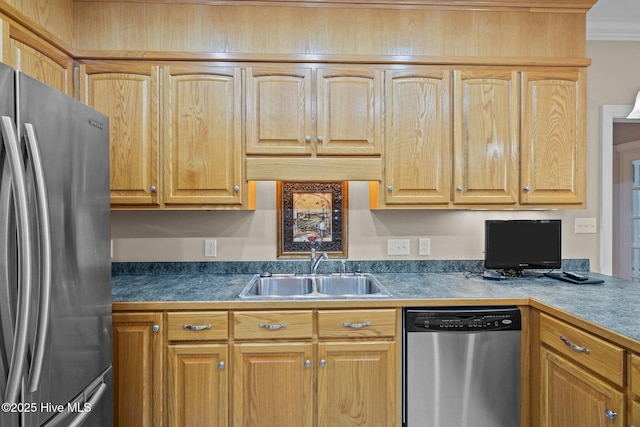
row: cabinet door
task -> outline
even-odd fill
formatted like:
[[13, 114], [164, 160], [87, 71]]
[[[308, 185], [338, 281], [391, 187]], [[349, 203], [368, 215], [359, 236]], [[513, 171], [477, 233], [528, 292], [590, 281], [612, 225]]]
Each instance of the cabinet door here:
[[316, 150], [318, 155], [380, 155], [382, 143], [382, 118], [381, 109], [382, 87], [382, 74], [380, 70], [364, 68], [358, 69], [321, 69], [316, 70]]
[[624, 394], [618, 391], [612, 386], [572, 363], [547, 349], [543, 348], [541, 352], [541, 386], [541, 417], [542, 427], [623, 427], [625, 419], [625, 403]]
[[236, 344], [234, 348], [233, 385], [233, 427], [279, 427], [288, 426], [311, 427], [313, 423], [314, 396], [313, 389], [313, 355], [311, 343], [289, 343], [255, 344]]
[[30, 33], [19, 28], [14, 25], [10, 25], [10, 33], [11, 59], [7, 62], [16, 69], [68, 95], [73, 96], [73, 60], [67, 55], [50, 45], [46, 42]]
[[243, 196], [241, 128], [241, 68], [226, 68], [192, 64], [167, 66], [163, 70], [163, 98], [164, 164], [164, 204], [190, 204], [205, 205], [212, 204], [241, 205]]
[[311, 153], [312, 127], [311, 92], [312, 88], [311, 79], [311, 69], [307, 68], [284, 67], [254, 68], [246, 68], [246, 154], [292, 154], [303, 155]]
[[163, 362], [163, 338], [158, 329], [162, 323], [162, 313], [114, 313], [112, 330], [113, 348], [113, 371], [114, 423], [116, 427], [153, 427], [163, 425]]
[[516, 71], [502, 69], [470, 70], [454, 71], [454, 147], [453, 202], [460, 204], [515, 204], [518, 200], [518, 179], [519, 107], [518, 75]]
[[333, 343], [319, 343], [318, 348], [318, 427], [381, 426], [392, 427], [396, 426], [396, 401], [395, 346], [393, 342], [338, 342]]
[[522, 204], [555, 204], [578, 205], [584, 203], [586, 179], [586, 138], [585, 134], [586, 106], [585, 70], [528, 72], [523, 72], [523, 101], [522, 122], [520, 199]]
[[387, 71], [385, 89], [386, 138], [385, 145], [386, 156], [383, 188], [385, 204], [448, 204], [450, 199], [451, 147], [450, 88], [451, 83], [450, 72], [445, 69], [419, 69]]
[[158, 107], [159, 85], [159, 67], [146, 64], [122, 62], [94, 62], [81, 65], [83, 80], [81, 87], [81, 100], [109, 117], [110, 129], [111, 201], [112, 205], [139, 205], [156, 206], [160, 204], [159, 191], [159, 111]]
[[227, 357], [228, 346], [224, 344], [188, 344], [186, 345], [169, 345], [168, 350], [168, 418], [170, 427], [226, 427], [228, 423], [228, 378]]

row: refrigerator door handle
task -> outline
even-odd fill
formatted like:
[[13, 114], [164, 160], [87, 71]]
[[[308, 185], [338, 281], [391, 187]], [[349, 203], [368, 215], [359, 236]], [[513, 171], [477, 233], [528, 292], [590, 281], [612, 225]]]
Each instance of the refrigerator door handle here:
[[4, 116], [0, 117], [0, 125], [12, 179], [14, 200], [16, 212], [16, 226], [18, 241], [19, 263], [18, 309], [16, 315], [14, 338], [11, 359], [4, 398], [5, 403], [17, 403], [19, 396], [21, 381], [25, 367], [28, 343], [28, 325], [30, 317], [30, 303], [29, 298], [31, 294], [32, 278], [31, 258], [32, 250], [32, 242], [29, 224], [27, 196], [25, 174], [23, 167], [21, 152], [15, 126], [11, 117]]
[[[108, 386], [102, 377], [99, 380], [93, 383], [73, 402], [67, 403], [67, 408], [72, 407], [77, 414], [74, 418], [70, 420], [68, 419], [72, 412], [62, 412], [45, 423], [43, 427], [58, 427], [62, 426], [67, 427], [79, 427], [97, 406], [107, 390]], [[94, 394], [87, 400], [87, 390], [91, 390]]]
[[40, 269], [41, 273], [40, 296], [35, 345], [30, 370], [27, 388], [27, 392], [34, 392], [38, 389], [42, 372], [47, 341], [49, 334], [51, 298], [51, 237], [49, 207], [42, 160], [39, 149], [39, 145], [33, 125], [25, 122], [25, 140], [28, 156], [32, 164], [36, 197], [37, 209], [39, 241], [41, 242], [41, 262]]

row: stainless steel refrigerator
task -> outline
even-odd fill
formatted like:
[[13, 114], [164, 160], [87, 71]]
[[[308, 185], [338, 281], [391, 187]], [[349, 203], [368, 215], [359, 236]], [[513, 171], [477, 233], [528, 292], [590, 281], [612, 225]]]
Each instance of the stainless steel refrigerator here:
[[0, 340], [0, 427], [65, 426], [113, 426], [111, 379], [111, 294], [108, 118], [74, 99], [0, 63], [0, 120], [2, 141], [0, 145]]

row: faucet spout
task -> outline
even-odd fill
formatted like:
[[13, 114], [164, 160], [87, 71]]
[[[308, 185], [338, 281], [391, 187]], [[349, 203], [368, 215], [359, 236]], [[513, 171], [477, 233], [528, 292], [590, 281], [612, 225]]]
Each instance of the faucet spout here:
[[324, 260], [328, 259], [328, 255], [326, 252], [321, 254], [319, 257], [316, 257], [316, 251], [313, 247], [311, 250], [310, 263], [310, 274], [314, 275], [317, 274], [317, 270], [318, 266], [322, 260]]

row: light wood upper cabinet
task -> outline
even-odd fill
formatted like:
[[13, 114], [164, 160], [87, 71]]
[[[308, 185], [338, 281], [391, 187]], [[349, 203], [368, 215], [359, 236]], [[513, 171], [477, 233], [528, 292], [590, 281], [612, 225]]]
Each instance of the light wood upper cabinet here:
[[247, 135], [246, 154], [291, 155], [350, 155], [354, 156], [373, 155], [379, 156], [381, 152], [382, 124], [381, 108], [382, 74], [380, 70], [363, 66], [350, 68], [317, 68], [286, 66], [274, 66], [265, 68], [247, 67]]
[[455, 70], [454, 75], [454, 137], [453, 204], [502, 204], [513, 205], [518, 202], [519, 162], [518, 152], [519, 134], [519, 75], [517, 71], [506, 69], [484, 69], [465, 70]]
[[152, 427], [164, 425], [163, 414], [163, 376], [164, 368], [163, 364], [164, 342], [161, 328], [162, 322], [162, 313], [148, 312], [140, 313], [113, 313], [112, 337], [113, 357], [113, 383], [114, 423], [115, 427]]
[[72, 57], [47, 41], [37, 36], [24, 28], [9, 21], [4, 21], [0, 15], [0, 24], [2, 24], [3, 43], [2, 56], [1, 60], [15, 69], [70, 96], [74, 96], [73, 72], [74, 62]]
[[159, 148], [159, 67], [147, 63], [121, 62], [90, 62], [81, 65], [82, 82], [80, 88], [81, 100], [109, 117], [110, 126], [111, 204], [116, 206], [123, 205], [159, 206], [161, 202], [160, 193]]
[[386, 123], [385, 170], [382, 185], [383, 199], [386, 204], [414, 204], [425, 205], [449, 203], [451, 163], [451, 73], [447, 70], [435, 68], [415, 68], [415, 69], [387, 71], [385, 81], [385, 107]]
[[311, 95], [312, 91], [311, 72], [310, 68], [278, 67], [258, 68], [248, 67], [246, 71], [246, 102], [247, 108], [246, 121], [247, 125], [246, 134], [246, 154], [281, 154], [310, 155], [312, 127]]
[[451, 149], [451, 74], [449, 70], [437, 68], [414, 68], [403, 70], [386, 70], [385, 93], [386, 138], [385, 145], [385, 172], [381, 190], [385, 204], [416, 205], [448, 204], [450, 199]]
[[571, 69], [567, 70], [529, 71], [523, 72], [521, 166], [521, 203], [529, 205], [542, 204], [575, 205], [584, 205], [586, 190], [586, 94], [585, 69]]
[[217, 204], [238, 205], [242, 203], [243, 189], [242, 162], [241, 71], [239, 67], [216, 67], [204, 64], [188, 64], [184, 65], [171, 65], [163, 67], [163, 106], [164, 198], [164, 204], [189, 204], [198, 205]]
[[377, 69], [370, 69], [365, 67], [349, 69], [318, 68], [316, 72], [316, 148], [318, 156], [327, 155], [346, 155], [363, 156], [367, 155], [380, 156], [382, 146], [382, 116], [381, 112], [382, 92], [382, 72]]

